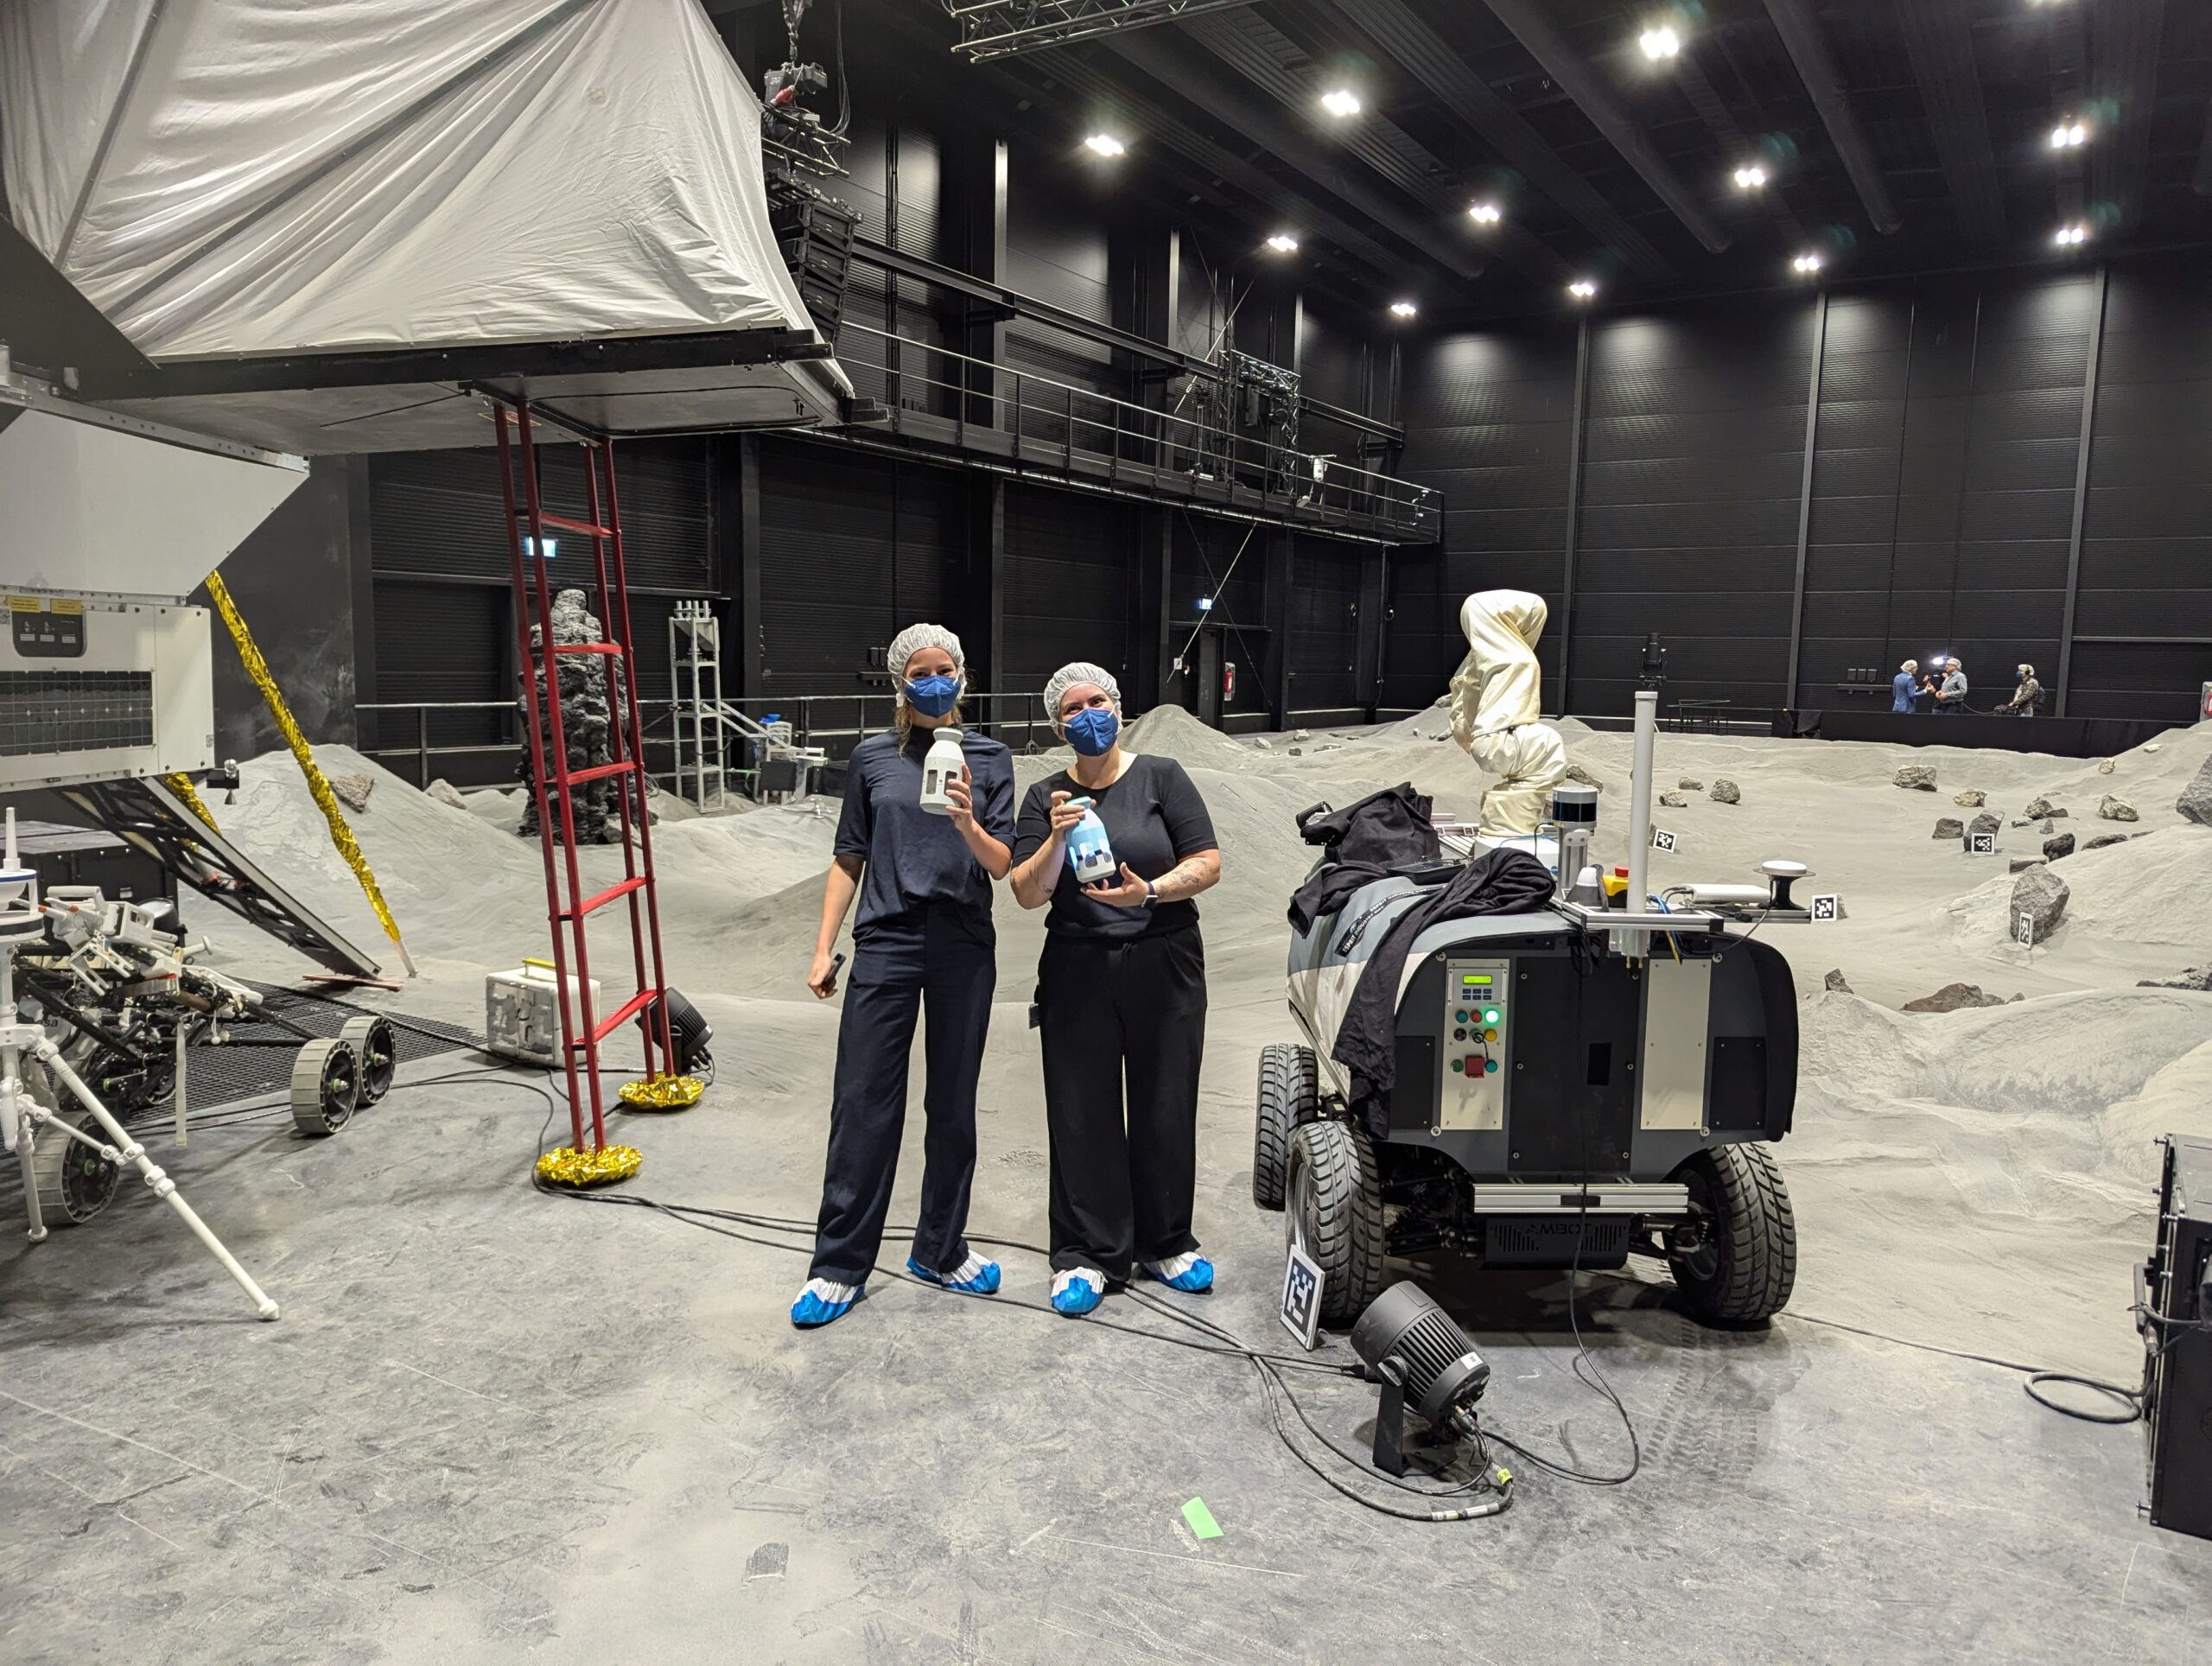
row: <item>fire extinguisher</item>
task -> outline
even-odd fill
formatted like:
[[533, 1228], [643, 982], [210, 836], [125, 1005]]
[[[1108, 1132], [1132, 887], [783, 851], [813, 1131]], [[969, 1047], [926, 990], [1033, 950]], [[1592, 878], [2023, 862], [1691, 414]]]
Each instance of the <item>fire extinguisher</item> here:
[[1223, 674], [1223, 696], [1224, 702], [1233, 701], [1236, 691], [1236, 667], [1235, 662], [1224, 662]]

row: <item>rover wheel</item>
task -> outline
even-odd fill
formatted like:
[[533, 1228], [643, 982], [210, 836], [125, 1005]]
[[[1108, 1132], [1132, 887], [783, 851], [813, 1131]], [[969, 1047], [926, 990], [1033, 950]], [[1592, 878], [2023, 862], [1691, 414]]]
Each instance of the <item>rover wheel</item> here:
[[1315, 1117], [1318, 1108], [1317, 1072], [1313, 1052], [1304, 1046], [1276, 1043], [1262, 1048], [1258, 1070], [1252, 1189], [1255, 1204], [1264, 1210], [1283, 1209], [1290, 1146], [1295, 1129]]
[[1794, 1285], [1796, 1250], [1793, 1213], [1783, 1180], [1770, 1153], [1761, 1144], [1729, 1144], [1694, 1154], [1675, 1170], [1673, 1178], [1686, 1185], [1691, 1205], [1705, 1219], [1704, 1240], [1694, 1249], [1670, 1253], [1669, 1267], [1690, 1310], [1701, 1319], [1716, 1324], [1746, 1324], [1768, 1319], [1786, 1304]]
[[1381, 1186], [1374, 1151], [1365, 1133], [1344, 1122], [1319, 1119], [1297, 1127], [1291, 1139], [1286, 1203], [1287, 1243], [1299, 1248], [1324, 1270], [1321, 1321], [1335, 1326], [1351, 1323], [1380, 1294], [1385, 1281], [1386, 1237]]
[[[104, 1210], [112, 1199], [119, 1185], [120, 1164], [61, 1133], [56, 1126], [42, 1123], [35, 1134], [34, 1162], [42, 1223], [49, 1228], [83, 1224]], [[70, 1118], [70, 1124], [106, 1145], [112, 1139], [88, 1111]]]
[[326, 1038], [305, 1043], [296, 1054], [290, 1080], [290, 1106], [296, 1124], [302, 1132], [315, 1137], [334, 1134], [345, 1127], [360, 1102], [362, 1068], [353, 1043], [343, 1038]]
[[340, 1038], [353, 1046], [359, 1065], [359, 1108], [365, 1109], [376, 1105], [391, 1090], [397, 1064], [396, 1032], [388, 1020], [380, 1016], [360, 1016], [347, 1021], [341, 1029]]

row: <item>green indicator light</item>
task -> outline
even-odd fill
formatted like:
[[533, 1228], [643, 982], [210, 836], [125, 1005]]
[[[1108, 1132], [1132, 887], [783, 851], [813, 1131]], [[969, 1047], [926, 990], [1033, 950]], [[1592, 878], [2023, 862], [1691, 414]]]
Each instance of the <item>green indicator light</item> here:
[[1485, 1024], [1495, 1024], [1499, 1021], [1501, 1015], [1500, 1009], [1495, 1007], [1484, 1008], [1483, 1017]]

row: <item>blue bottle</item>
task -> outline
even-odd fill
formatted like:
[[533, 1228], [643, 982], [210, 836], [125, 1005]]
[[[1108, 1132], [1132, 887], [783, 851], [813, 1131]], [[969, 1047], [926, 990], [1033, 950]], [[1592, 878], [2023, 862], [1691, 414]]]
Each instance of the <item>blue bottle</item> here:
[[1092, 799], [1079, 797], [1068, 802], [1084, 811], [1083, 819], [1067, 837], [1067, 858], [1079, 884], [1087, 885], [1116, 880], [1119, 870], [1105, 828], [1097, 815]]

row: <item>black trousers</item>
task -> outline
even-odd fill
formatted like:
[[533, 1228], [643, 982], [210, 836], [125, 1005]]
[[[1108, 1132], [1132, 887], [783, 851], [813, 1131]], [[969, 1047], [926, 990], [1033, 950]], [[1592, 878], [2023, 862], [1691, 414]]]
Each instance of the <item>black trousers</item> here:
[[1115, 1282], [1128, 1279], [1135, 1262], [1166, 1259], [1198, 1247], [1191, 1230], [1195, 1180], [1196, 1113], [1206, 1010], [1204, 953], [1196, 926], [1161, 936], [1119, 942], [1050, 935], [1039, 966], [1040, 1026], [1051, 1156], [1049, 1214], [1052, 1268], [1094, 1268]]
[[878, 1256], [895, 1174], [907, 1097], [909, 1055], [918, 1013], [925, 1013], [925, 1167], [919, 1224], [912, 1252], [923, 1266], [939, 1272], [957, 1269], [969, 1252], [964, 1236], [976, 1150], [976, 1097], [995, 982], [995, 951], [961, 909], [931, 906], [894, 927], [876, 926], [855, 947], [840, 1028], [825, 1175], [811, 1275], [848, 1284], [864, 1282]]

